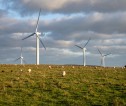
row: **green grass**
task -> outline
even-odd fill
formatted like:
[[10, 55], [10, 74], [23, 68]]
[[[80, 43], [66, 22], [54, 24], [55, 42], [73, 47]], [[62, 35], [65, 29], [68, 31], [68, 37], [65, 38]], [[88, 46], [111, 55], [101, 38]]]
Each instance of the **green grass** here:
[[[53, 65], [51, 69], [46, 65], [38, 65], [40, 66], [33, 65], [27, 65], [23, 66], [19, 65], [0, 65], [0, 106], [90, 106], [94, 105], [107, 106], [126, 106], [126, 69], [118, 68], [105, 68], [99, 67], [97, 68], [93, 67], [89, 67], [75, 66], [75, 68], [72, 68], [72, 66], [66, 66], [63, 68], [60, 66]], [[62, 78], [62, 71], [66, 71], [66, 76]], [[32, 70], [30, 74], [28, 71], [29, 67]], [[23, 71], [20, 70], [22, 69]]]

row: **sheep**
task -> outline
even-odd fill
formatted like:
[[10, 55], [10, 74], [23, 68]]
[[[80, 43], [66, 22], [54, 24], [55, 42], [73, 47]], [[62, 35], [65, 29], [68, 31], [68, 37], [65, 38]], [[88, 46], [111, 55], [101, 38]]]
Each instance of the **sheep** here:
[[95, 68], [96, 69], [97, 69], [96, 65]]
[[64, 68], [64, 66], [61, 67]]
[[28, 69], [29, 74], [31, 71], [31, 69]]
[[49, 66], [49, 70], [50, 69], [53, 67]]
[[72, 66], [73, 69], [76, 67]]
[[64, 77], [66, 74], [65, 70], [64, 72], [63, 70], [62, 76]]
[[125, 69], [125, 67], [122, 67], [122, 69]]

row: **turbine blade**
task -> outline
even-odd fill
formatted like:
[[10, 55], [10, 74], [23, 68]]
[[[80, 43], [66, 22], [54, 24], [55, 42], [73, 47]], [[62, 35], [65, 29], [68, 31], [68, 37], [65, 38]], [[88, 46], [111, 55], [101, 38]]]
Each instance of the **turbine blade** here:
[[101, 51], [97, 48], [99, 52], [101, 55], [102, 57], [102, 55]]
[[21, 48], [21, 58], [22, 56], [22, 46]]
[[107, 56], [111, 54], [110, 52], [109, 54], [103, 55], [106, 56]]
[[84, 49], [80, 46], [76, 45], [75, 46], [81, 49]]
[[91, 39], [90, 37], [84, 47], [86, 47], [86, 46], [89, 42]]
[[32, 33], [32, 34], [22, 39], [23, 40], [24, 40], [34, 35], [36, 33]]
[[37, 36], [40, 41], [42, 45], [45, 49], [46, 51], [46, 48], [44, 44], [38, 35]]
[[45, 49], [46, 51], [46, 48], [44, 44], [41, 39], [39, 39], [41, 43]]
[[27, 62], [23, 59], [22, 59], [25, 64], [27, 64]]
[[13, 61], [16, 61], [20, 59], [22, 57], [20, 57], [15, 60]]
[[37, 20], [36, 29], [35, 29], [37, 33], [39, 21], [41, 10], [40, 8], [38, 18]]

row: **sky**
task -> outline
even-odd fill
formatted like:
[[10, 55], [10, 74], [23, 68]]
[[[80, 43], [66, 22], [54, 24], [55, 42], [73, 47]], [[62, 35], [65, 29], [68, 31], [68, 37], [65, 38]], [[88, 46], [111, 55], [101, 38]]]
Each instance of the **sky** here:
[[20, 52], [21, 46], [23, 49], [23, 56], [27, 64], [36, 64], [36, 40], [35, 36], [29, 38], [25, 40], [22, 39], [35, 31], [35, 28], [39, 10], [41, 7], [41, 13], [38, 31], [42, 33], [41, 38], [43, 42], [46, 47], [46, 51], [40, 43], [40, 64], [74, 64], [83, 65], [83, 55], [82, 50], [76, 47], [75, 45], [81, 46], [82, 48], [90, 37], [91, 39], [87, 46], [86, 55], [86, 65], [100, 65], [100, 59], [101, 57], [97, 49], [98, 47], [104, 55], [105, 54], [112, 53], [105, 58], [105, 62], [106, 66], [122, 66], [126, 65], [126, 5], [126, 0], [0, 0], [0, 64], [20, 64], [20, 61], [13, 61], [20, 56]]

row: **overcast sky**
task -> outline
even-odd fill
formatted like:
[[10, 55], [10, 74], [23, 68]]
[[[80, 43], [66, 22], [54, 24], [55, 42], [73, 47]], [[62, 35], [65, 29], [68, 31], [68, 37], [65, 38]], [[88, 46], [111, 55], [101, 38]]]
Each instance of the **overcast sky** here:
[[47, 49], [46, 52], [42, 45], [40, 45], [40, 64], [82, 64], [82, 56], [83, 58], [82, 50], [76, 47], [76, 44], [83, 47], [89, 38], [91, 38], [91, 40], [86, 47], [87, 49], [86, 53], [87, 65], [100, 65], [100, 55], [97, 49], [98, 47], [103, 54], [113, 53], [106, 57], [105, 60], [106, 66], [122, 66], [126, 65], [126, 0], [0, 0], [0, 64], [19, 64], [21, 61], [13, 61], [20, 56], [20, 48], [23, 47], [23, 56], [25, 60], [28, 64], [36, 64], [35, 58], [36, 52], [36, 41], [34, 36], [23, 41], [21, 39], [26, 36], [35, 31], [35, 28], [39, 10], [41, 7], [41, 13], [39, 26], [38, 30], [42, 33], [41, 38]]

